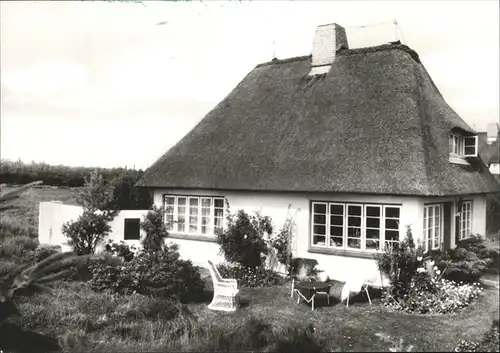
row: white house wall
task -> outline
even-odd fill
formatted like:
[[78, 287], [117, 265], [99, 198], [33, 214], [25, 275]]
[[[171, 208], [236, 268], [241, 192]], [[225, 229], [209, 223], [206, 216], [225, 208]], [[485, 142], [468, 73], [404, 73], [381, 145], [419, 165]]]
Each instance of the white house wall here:
[[[241, 208], [248, 212], [259, 211], [264, 215], [272, 218], [275, 229], [279, 229], [284, 223], [288, 214], [293, 215], [296, 211], [295, 223], [296, 241], [293, 242], [293, 252], [295, 257], [313, 258], [317, 260], [320, 266], [329, 274], [330, 278], [344, 280], [354, 272], [369, 273], [374, 276], [380, 277], [374, 260], [370, 259], [349, 257], [336, 255], [313, 253], [309, 252], [310, 222], [310, 204], [311, 200], [320, 201], [395, 204], [401, 205], [400, 224], [400, 234], [405, 234], [405, 226], [410, 225], [414, 234], [422, 234], [423, 213], [422, 206], [422, 200], [416, 197], [365, 195], [343, 194], [268, 193], [204, 190], [179, 190], [157, 190], [154, 194], [154, 203], [158, 206], [163, 205], [163, 195], [167, 193], [174, 195], [190, 195], [197, 196], [204, 195], [225, 197], [229, 202], [231, 213]], [[191, 243], [190, 247], [198, 247], [197, 251], [190, 249], [194, 253], [205, 258], [220, 261], [221, 257], [204, 251], [207, 243], [202, 243], [189, 240], [183, 241]]]

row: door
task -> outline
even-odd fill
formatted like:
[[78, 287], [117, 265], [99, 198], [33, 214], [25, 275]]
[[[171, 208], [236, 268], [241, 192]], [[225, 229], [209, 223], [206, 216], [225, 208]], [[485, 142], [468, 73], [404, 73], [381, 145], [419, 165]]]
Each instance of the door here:
[[456, 220], [455, 219], [453, 209], [453, 202], [446, 202], [444, 203], [443, 216], [443, 248], [445, 251], [450, 249], [451, 247], [451, 242], [452, 238], [451, 229], [452, 222]]

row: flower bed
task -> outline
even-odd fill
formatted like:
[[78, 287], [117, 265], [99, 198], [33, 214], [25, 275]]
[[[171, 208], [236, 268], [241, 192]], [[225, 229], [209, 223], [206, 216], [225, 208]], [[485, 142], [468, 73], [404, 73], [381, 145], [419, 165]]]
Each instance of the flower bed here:
[[387, 306], [410, 313], [425, 314], [442, 314], [451, 313], [469, 305], [474, 299], [478, 297], [482, 289], [477, 282], [470, 283], [456, 282], [443, 277], [446, 273], [448, 267], [441, 269], [432, 261], [426, 263], [423, 258], [423, 251], [421, 246], [416, 246], [412, 237], [411, 231], [408, 227], [406, 239], [391, 249], [386, 250], [378, 259], [379, 269], [390, 275], [392, 285], [382, 293], [382, 302]]

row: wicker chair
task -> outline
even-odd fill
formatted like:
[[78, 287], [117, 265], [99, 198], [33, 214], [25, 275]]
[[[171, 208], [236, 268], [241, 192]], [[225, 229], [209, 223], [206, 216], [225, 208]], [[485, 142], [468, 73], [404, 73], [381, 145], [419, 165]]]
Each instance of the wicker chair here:
[[235, 311], [239, 306], [239, 291], [237, 281], [236, 279], [226, 279], [222, 277], [214, 264], [210, 261], [208, 261], [209, 269], [212, 279], [214, 291], [213, 301], [209, 304], [208, 308], [212, 310], [227, 311]]

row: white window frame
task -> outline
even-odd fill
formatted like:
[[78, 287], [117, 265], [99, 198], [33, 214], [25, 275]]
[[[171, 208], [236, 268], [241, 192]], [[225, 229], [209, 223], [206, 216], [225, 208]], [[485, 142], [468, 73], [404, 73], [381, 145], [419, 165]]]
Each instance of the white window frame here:
[[[450, 137], [450, 157], [455, 158], [473, 157], [477, 157], [478, 153], [478, 135], [472, 136], [464, 136], [456, 134], [452, 134]], [[465, 154], [466, 147], [471, 147], [474, 146], [474, 153]]]
[[459, 240], [463, 240], [471, 237], [472, 233], [473, 208], [473, 204], [472, 200], [466, 200], [461, 203], [459, 213]]
[[[424, 205], [423, 230], [423, 236], [425, 244], [425, 252], [428, 252], [430, 250], [435, 250], [440, 249], [443, 241], [444, 221], [443, 217], [444, 215], [444, 209], [442, 203], [436, 203]], [[436, 237], [436, 208], [439, 212], [439, 237]], [[432, 225], [433, 226], [429, 227], [429, 209], [433, 209]], [[432, 240], [432, 244], [429, 250], [429, 235]]]
[[[395, 218], [386, 218], [386, 208], [395, 208], [399, 210], [398, 229], [388, 229], [399, 232], [399, 239], [402, 233], [401, 224], [401, 213], [402, 205], [384, 204], [361, 203], [345, 202], [312, 201], [310, 215], [311, 215], [310, 244], [312, 248], [322, 248], [347, 250], [357, 252], [365, 252], [374, 253], [384, 251], [388, 241], [386, 241], [385, 236], [386, 229], [385, 224], [386, 219], [397, 219]], [[379, 249], [366, 249], [366, 234], [367, 226], [366, 211], [368, 207], [380, 208], [379, 218], [380, 222], [379, 227]], [[361, 207], [361, 227], [355, 226], [355, 228], [359, 228], [361, 233], [360, 240], [360, 248], [348, 247], [348, 206], [354, 206]], [[343, 206], [342, 246], [332, 245], [331, 236], [331, 206]], [[314, 223], [314, 214], [323, 215], [314, 211], [315, 205], [324, 205], [326, 209], [325, 220], [325, 224]], [[314, 244], [314, 237], [319, 235], [314, 232], [314, 225], [325, 226], [325, 244]]]
[[[163, 203], [165, 207], [164, 222], [167, 226], [167, 229], [170, 233], [179, 234], [205, 236], [215, 236], [215, 200], [220, 200], [223, 202], [222, 213], [222, 228], [225, 229], [225, 198], [220, 196], [208, 196], [186, 195], [182, 195], [164, 194], [163, 199]], [[203, 210], [202, 201], [204, 199], [210, 199], [210, 208], [209, 223], [205, 225], [207, 228], [207, 233], [202, 233], [202, 214]], [[190, 200], [197, 199], [197, 209], [196, 232], [190, 231]], [[185, 210], [183, 214], [184, 218], [184, 230], [179, 230], [179, 223], [178, 200], [181, 199], [186, 199]], [[174, 198], [173, 211], [173, 224], [167, 224], [167, 215], [172, 215], [172, 213], [167, 213], [167, 198]], [[219, 215], [217, 218], [221, 218]]]

